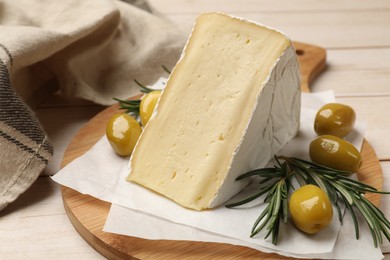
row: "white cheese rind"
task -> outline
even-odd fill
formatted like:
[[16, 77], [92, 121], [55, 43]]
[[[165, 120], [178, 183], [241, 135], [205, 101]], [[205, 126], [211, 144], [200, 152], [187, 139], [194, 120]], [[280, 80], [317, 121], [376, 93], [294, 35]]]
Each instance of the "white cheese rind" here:
[[210, 208], [217, 207], [225, 202], [247, 185], [246, 181], [237, 182], [235, 179], [240, 175], [251, 170], [259, 168], [264, 168], [274, 155], [278, 153], [283, 146], [291, 139], [295, 136], [299, 128], [300, 114], [300, 97], [301, 99], [299, 84], [300, 80], [299, 73], [299, 64], [293, 47], [291, 44], [276, 62], [261, 92], [258, 96], [258, 100], [242, 141], [235, 151], [229, 172], [221, 186], [218, 193], [210, 205]]
[[279, 32], [223, 14], [204, 14], [198, 18], [182, 56], [172, 72], [153, 117], [145, 128], [130, 160], [130, 173], [127, 180], [135, 182], [161, 194], [188, 208], [199, 210], [218, 206], [234, 195], [244, 187], [247, 183], [234, 181], [236, 177], [244, 172], [264, 165], [297, 131], [299, 119], [299, 69], [294, 50], [289, 39]]

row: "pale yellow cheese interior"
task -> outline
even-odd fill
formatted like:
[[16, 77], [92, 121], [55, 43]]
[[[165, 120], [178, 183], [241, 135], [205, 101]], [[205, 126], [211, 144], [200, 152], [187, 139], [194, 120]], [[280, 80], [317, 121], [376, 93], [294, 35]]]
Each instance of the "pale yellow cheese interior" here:
[[291, 43], [285, 36], [278, 32], [258, 25], [222, 14], [202, 14], [197, 20], [182, 57], [172, 72], [158, 105], [156, 113], [143, 132], [130, 162], [131, 167], [128, 180], [137, 183], [171, 199], [185, 207], [198, 210], [209, 208], [228, 172], [236, 150], [240, 144], [260, 93], [273, 67], [284, 51]]

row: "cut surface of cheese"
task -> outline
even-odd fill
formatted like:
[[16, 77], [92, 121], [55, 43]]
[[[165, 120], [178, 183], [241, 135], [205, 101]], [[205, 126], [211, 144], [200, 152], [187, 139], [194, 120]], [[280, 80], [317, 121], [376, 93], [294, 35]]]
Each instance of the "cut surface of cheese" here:
[[289, 38], [277, 31], [261, 25], [220, 13], [207, 13], [199, 16], [196, 20], [193, 30], [180, 58], [169, 78], [153, 116], [145, 128], [130, 159], [130, 172], [126, 180], [139, 184], [164, 196], [187, 208], [201, 210], [218, 206], [225, 202], [247, 185], [246, 181], [235, 181], [236, 177], [248, 171], [265, 165], [298, 131], [300, 111], [299, 67], [295, 51]]

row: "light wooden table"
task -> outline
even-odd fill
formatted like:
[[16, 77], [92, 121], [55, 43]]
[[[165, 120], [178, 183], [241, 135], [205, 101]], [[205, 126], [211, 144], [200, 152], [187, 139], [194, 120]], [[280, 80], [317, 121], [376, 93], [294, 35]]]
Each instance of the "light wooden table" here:
[[[343, 1], [339, 0], [319, 1], [301, 0], [297, 1], [235, 0], [149, 0], [153, 10], [169, 18], [188, 34], [196, 15], [204, 11], [221, 11], [257, 21], [279, 29], [287, 34], [294, 40], [326, 47], [328, 55], [327, 69], [312, 85], [312, 92], [334, 89], [338, 101], [352, 106], [357, 111], [358, 119], [367, 123], [366, 137], [374, 148], [381, 162], [386, 181], [385, 188], [390, 191], [390, 121], [388, 113], [390, 109], [390, 0], [355, 0]], [[14, 203], [0, 213], [0, 259], [99, 259], [103, 258], [82, 239], [74, 229], [63, 208], [60, 189], [47, 175], [54, 174], [58, 171], [64, 150], [68, 142], [81, 126], [104, 107], [80, 100], [53, 97], [35, 109], [55, 147], [55, 156], [43, 173], [47, 176], [41, 176], [31, 188]], [[390, 205], [382, 205], [383, 209], [390, 213]]]

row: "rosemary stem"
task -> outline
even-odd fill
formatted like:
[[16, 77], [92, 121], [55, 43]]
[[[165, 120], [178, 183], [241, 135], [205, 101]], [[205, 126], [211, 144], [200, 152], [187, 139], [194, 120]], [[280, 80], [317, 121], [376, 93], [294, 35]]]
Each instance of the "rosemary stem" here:
[[237, 180], [249, 177], [257, 176], [265, 178], [259, 183], [260, 191], [249, 197], [241, 201], [229, 204], [227, 207], [233, 207], [244, 204], [265, 194], [264, 202], [268, 204], [267, 206], [256, 220], [252, 228], [251, 237], [253, 237], [266, 227], [268, 231], [265, 238], [272, 234], [272, 242], [276, 245], [280, 237], [279, 230], [281, 218], [285, 224], [288, 218], [288, 197], [292, 186], [291, 180], [294, 176], [300, 185], [313, 184], [319, 186], [323, 191], [327, 193], [330, 200], [336, 207], [339, 221], [343, 222], [343, 214], [340, 207], [340, 203], [345, 204], [345, 210], [349, 211], [354, 225], [356, 239], [359, 239], [360, 235], [359, 223], [356, 212], [359, 212], [368, 226], [372, 236], [374, 245], [376, 247], [383, 242], [383, 234], [390, 242], [390, 222], [380, 210], [363, 196], [366, 192], [370, 192], [384, 194], [390, 194], [390, 192], [380, 191], [371, 186], [349, 178], [350, 173], [333, 169], [301, 159], [293, 157], [279, 156], [275, 156], [276, 165], [272, 168], [257, 169], [244, 174], [238, 177]]

